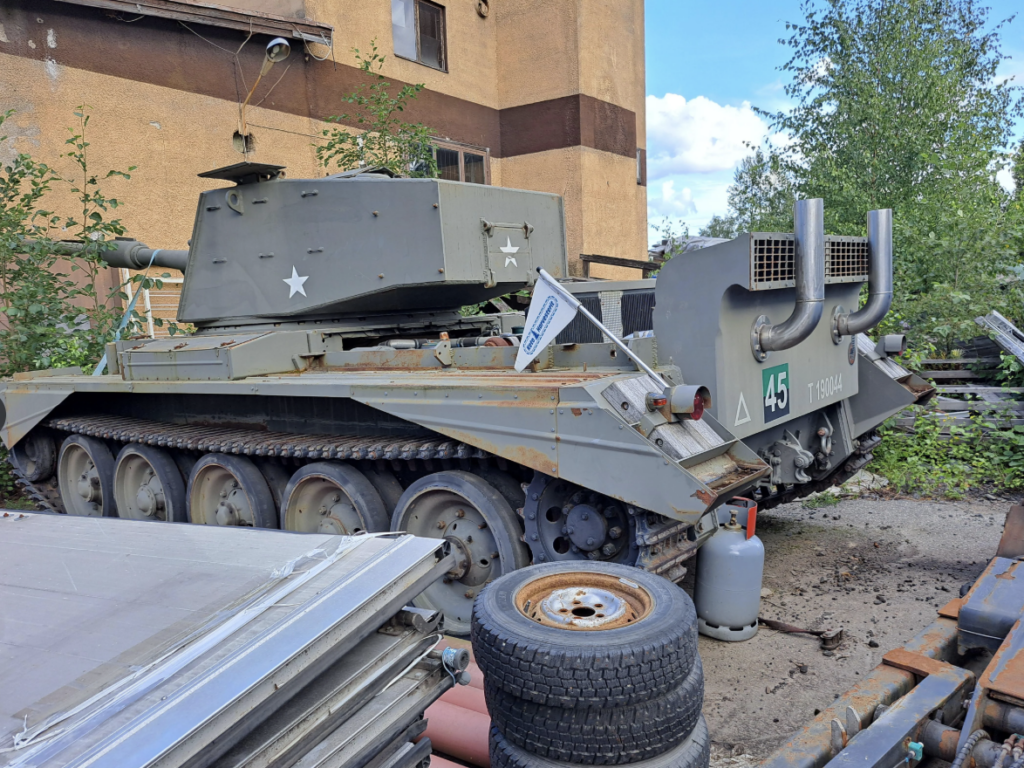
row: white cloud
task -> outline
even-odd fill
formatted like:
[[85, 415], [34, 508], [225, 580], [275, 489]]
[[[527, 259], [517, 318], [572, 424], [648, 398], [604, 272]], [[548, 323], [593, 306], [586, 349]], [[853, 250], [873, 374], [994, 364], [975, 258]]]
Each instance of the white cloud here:
[[1005, 191], [1012, 194], [1015, 190], [1015, 185], [1011, 170], [1008, 168], [1002, 168], [996, 174], [996, 179], [1001, 185]]
[[647, 96], [648, 171], [652, 179], [680, 173], [711, 173], [733, 169], [750, 151], [745, 143], [760, 144], [768, 132], [766, 123], [754, 112], [749, 102], [744, 102], [739, 106], [721, 105], [701, 95], [688, 100], [681, 95], [669, 93], [663, 97]]
[[694, 201], [692, 190], [687, 186], [678, 191], [675, 186], [675, 180], [670, 179], [661, 183], [661, 194], [650, 201], [651, 206], [660, 216], [683, 217], [697, 213], [697, 208]]

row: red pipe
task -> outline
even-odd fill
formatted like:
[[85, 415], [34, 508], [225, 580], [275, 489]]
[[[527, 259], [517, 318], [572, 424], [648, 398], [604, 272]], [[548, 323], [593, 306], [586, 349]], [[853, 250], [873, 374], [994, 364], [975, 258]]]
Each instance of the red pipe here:
[[430, 768], [465, 768], [465, 766], [451, 761], [439, 756], [436, 754], [432, 754], [430, 760]]
[[443, 702], [485, 715], [488, 714], [482, 689], [471, 686], [465, 686], [457, 685], [443, 694], [440, 700]]
[[489, 768], [489, 755], [488, 740], [490, 725], [489, 716], [439, 700], [426, 709], [427, 728], [423, 735], [431, 740], [432, 745], [437, 751], [482, 768]]

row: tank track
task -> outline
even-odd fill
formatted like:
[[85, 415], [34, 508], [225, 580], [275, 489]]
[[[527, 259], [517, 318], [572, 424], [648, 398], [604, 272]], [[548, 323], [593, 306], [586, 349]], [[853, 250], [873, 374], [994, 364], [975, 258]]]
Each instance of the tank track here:
[[875, 430], [858, 438], [858, 447], [843, 465], [824, 477], [806, 484], [789, 486], [781, 490], [774, 486], [769, 491], [763, 490], [763, 495], [755, 495], [759, 510], [769, 509], [845, 483], [874, 458], [871, 451], [881, 443], [881, 437]]
[[61, 515], [65, 510], [61, 500], [56, 478], [52, 478], [44, 483], [35, 484], [26, 479], [22, 473], [13, 462], [8, 462], [14, 474], [16, 484], [21, 487], [24, 493], [44, 511]]
[[370, 460], [404, 460], [487, 459], [491, 455], [472, 446], [440, 436], [398, 439], [387, 435], [306, 435], [235, 428], [171, 424], [133, 418], [101, 415], [49, 419], [45, 425], [58, 431], [117, 441], [206, 453], [225, 453], [250, 456], [309, 459]]

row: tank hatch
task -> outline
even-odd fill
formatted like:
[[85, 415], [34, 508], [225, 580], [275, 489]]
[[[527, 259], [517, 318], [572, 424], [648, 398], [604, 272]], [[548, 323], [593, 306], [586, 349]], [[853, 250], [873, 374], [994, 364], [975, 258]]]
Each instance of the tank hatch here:
[[205, 327], [282, 320], [340, 317], [347, 315], [453, 309], [532, 286], [539, 266], [556, 276], [566, 276], [567, 268], [562, 200], [556, 195], [432, 179], [391, 178], [379, 173], [340, 174], [319, 179], [286, 179], [277, 165], [259, 169], [236, 167], [211, 172], [206, 176], [235, 181], [237, 186], [204, 192], [200, 198], [177, 319]]

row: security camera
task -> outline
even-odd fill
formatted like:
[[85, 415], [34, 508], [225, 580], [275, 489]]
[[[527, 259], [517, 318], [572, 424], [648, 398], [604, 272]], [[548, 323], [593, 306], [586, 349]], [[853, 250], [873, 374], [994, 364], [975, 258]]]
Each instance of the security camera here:
[[283, 38], [278, 37], [270, 41], [266, 48], [266, 57], [269, 62], [273, 63], [277, 63], [286, 59], [290, 54], [291, 47], [288, 41]]

